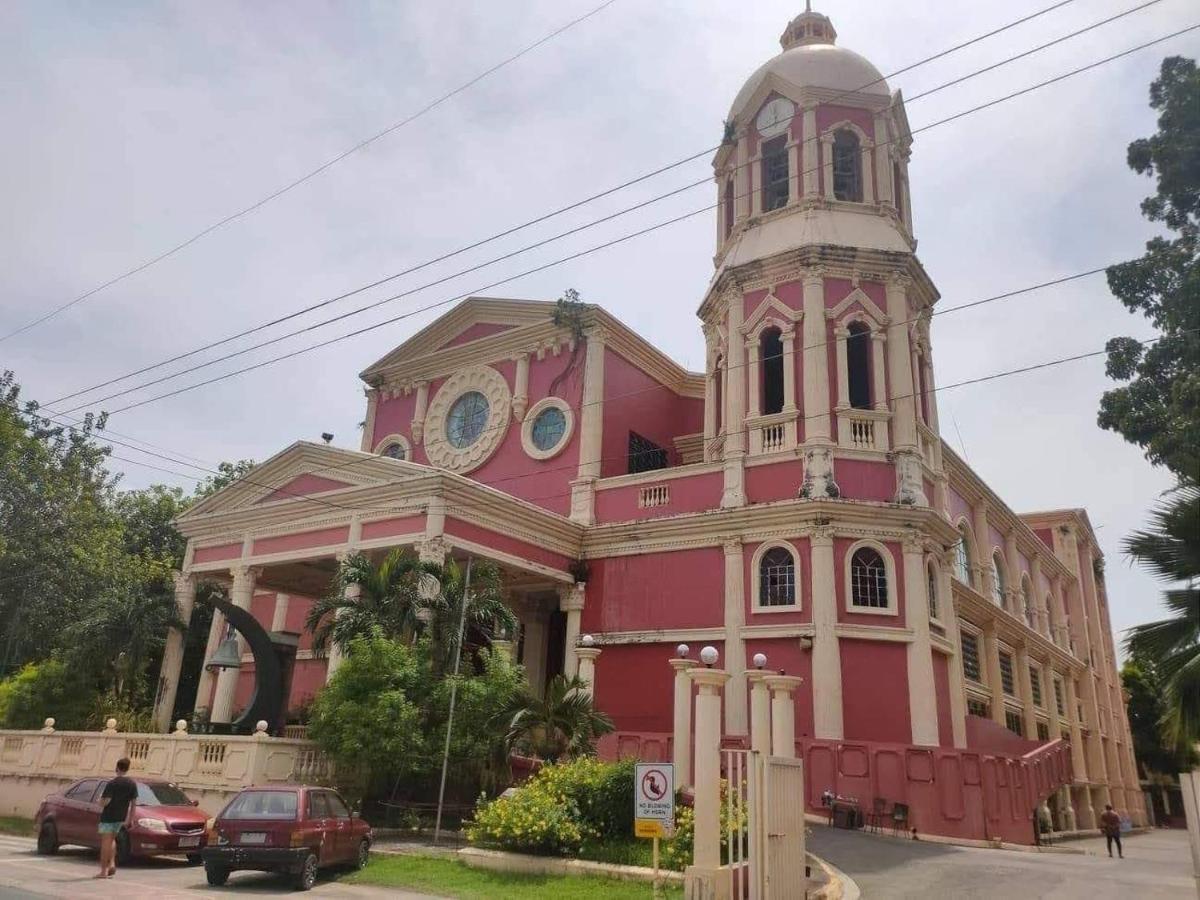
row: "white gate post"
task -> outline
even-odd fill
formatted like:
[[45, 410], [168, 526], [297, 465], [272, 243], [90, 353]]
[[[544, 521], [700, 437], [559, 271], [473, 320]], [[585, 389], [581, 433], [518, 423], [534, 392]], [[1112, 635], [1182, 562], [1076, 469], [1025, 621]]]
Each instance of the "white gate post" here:
[[701, 653], [701, 661], [706, 665], [690, 669], [688, 675], [698, 688], [695, 717], [694, 837], [693, 863], [685, 872], [685, 900], [728, 900], [730, 887], [728, 875], [720, 871], [720, 757], [722, 688], [730, 677], [729, 672], [709, 667], [717, 661], [717, 650], [706, 646]]
[[580, 640], [580, 645], [576, 647], [575, 652], [578, 662], [578, 676], [586, 685], [585, 690], [589, 696], [594, 696], [595, 672], [596, 661], [601, 653], [601, 649], [594, 646], [590, 635], [586, 635]]
[[781, 675], [768, 675], [764, 679], [772, 694], [771, 704], [772, 720], [772, 755], [779, 757], [795, 758], [795, 725], [794, 702], [792, 693], [802, 681], [801, 677]]
[[673, 727], [672, 758], [677, 788], [686, 787], [692, 785], [691, 772], [692, 682], [687, 673], [696, 663], [687, 657], [688, 647], [681, 644], [678, 649], [679, 657], [668, 660], [674, 672]]
[[767, 664], [765, 655], [756, 654], [755, 659], [756, 669], [746, 671], [746, 678], [750, 685], [751, 721], [751, 749], [768, 756], [771, 751], [771, 723], [770, 690], [766, 682], [767, 677], [777, 673], [761, 668]]

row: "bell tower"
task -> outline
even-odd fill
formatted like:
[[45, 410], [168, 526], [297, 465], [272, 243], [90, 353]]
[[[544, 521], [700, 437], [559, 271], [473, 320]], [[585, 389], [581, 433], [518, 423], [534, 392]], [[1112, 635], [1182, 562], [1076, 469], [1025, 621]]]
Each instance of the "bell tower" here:
[[[891, 466], [896, 481], [889, 501], [928, 506], [934, 484], [936, 420], [927, 321], [937, 293], [915, 255], [907, 170], [911, 139], [902, 97], [866, 58], [837, 44], [837, 31], [829, 18], [808, 8], [785, 25], [779, 53], [757, 68], [736, 95], [725, 124], [725, 139], [712, 161], [718, 195], [715, 273], [701, 307], [708, 352], [705, 430], [705, 459], [724, 461], [723, 507], [746, 504], [745, 466], [761, 457], [804, 459], [799, 497], [859, 499], [860, 461]], [[842, 484], [840, 469], [856, 475]]]

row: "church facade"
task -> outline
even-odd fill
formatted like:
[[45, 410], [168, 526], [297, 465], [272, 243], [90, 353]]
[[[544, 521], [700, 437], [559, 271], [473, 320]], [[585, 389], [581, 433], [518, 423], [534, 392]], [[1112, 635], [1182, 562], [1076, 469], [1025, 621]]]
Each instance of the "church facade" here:
[[[537, 687], [557, 673], [576, 674], [580, 636], [601, 652], [589, 670], [596, 702], [618, 726], [603, 751], [669, 759], [676, 646], [715, 646], [731, 676], [722, 707], [727, 742], [747, 739], [747, 661], [766, 653], [769, 667], [804, 679], [795, 694], [796, 729], [812, 808], [825, 790], [908, 802], [919, 828], [967, 837], [1023, 835], [1035, 805], [1046, 804], [1058, 827], [1093, 827], [1106, 802], [1141, 823], [1143, 807], [1114, 649], [1100, 548], [1083, 509], [1017, 514], [940, 439], [930, 322], [939, 294], [915, 253], [907, 164], [912, 143], [902, 98], [866, 59], [838, 45], [829, 19], [808, 11], [786, 25], [781, 51], [752, 74], [730, 108], [726, 141], [713, 159], [717, 197], [715, 271], [697, 311], [707, 350], [704, 372], [687, 371], [598, 306], [487, 298], [470, 298], [364, 370], [365, 427], [358, 451], [299, 441], [186, 513], [178, 523], [190, 544], [176, 587], [181, 614], [190, 618], [199, 579], [226, 581], [231, 598], [276, 633], [301, 633], [289, 674], [291, 706], [317, 692], [340, 660], [314, 656], [301, 626], [312, 598], [327, 592], [340, 557], [409, 546], [427, 560], [474, 556], [500, 565], [522, 626], [506, 645]], [[246, 702], [252, 675], [243, 671], [202, 672], [195, 706], [219, 724]], [[164, 728], [174, 708], [183, 655], [181, 636], [170, 636], [157, 707]], [[1039, 756], [1069, 748], [1067, 775], [1034, 772]], [[227, 626], [215, 616], [206, 659], [217, 649]]]

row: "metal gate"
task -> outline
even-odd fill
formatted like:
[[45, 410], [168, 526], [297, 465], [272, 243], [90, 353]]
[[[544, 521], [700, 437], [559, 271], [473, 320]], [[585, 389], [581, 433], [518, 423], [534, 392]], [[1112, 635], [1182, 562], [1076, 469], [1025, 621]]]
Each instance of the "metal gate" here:
[[723, 769], [726, 787], [724, 802], [724, 859], [731, 877], [730, 896], [734, 900], [803, 900], [806, 888], [806, 875], [803, 769], [801, 760], [778, 757], [766, 757], [754, 751], [724, 750]]

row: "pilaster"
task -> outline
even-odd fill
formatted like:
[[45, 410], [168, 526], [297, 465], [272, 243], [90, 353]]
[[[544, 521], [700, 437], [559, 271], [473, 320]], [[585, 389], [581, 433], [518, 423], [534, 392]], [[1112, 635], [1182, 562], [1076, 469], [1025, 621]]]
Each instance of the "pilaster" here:
[[673, 670], [673, 729], [672, 756], [677, 788], [681, 788], [691, 785], [692, 743], [692, 682], [688, 671], [695, 665], [694, 661], [685, 657], [670, 658], [669, 663]]
[[559, 591], [560, 601], [560, 610], [566, 614], [563, 669], [564, 675], [568, 680], [578, 674], [577, 646], [579, 641], [581, 617], [585, 605], [586, 593], [586, 583], [581, 583], [561, 587]]
[[[166, 732], [169, 728], [177, 694], [183, 659], [185, 634], [181, 629], [171, 628], [168, 633], [163, 653], [154, 711], [154, 723], [157, 731]], [[176, 612], [185, 629], [190, 625], [196, 597], [196, 581], [190, 574], [177, 572], [173, 574]]]
[[[227, 723], [231, 721], [233, 705], [239, 673], [238, 669], [227, 668], [221, 669], [217, 677], [217, 684], [210, 719], [214, 723]], [[251, 606], [256, 580], [261, 571], [257, 568], [243, 565], [237, 565], [231, 569], [232, 583], [230, 591], [230, 601], [239, 608], [249, 611]], [[239, 632], [236, 636], [238, 659], [242, 656], [245, 650], [245, 640]]]
[[746, 656], [742, 630], [745, 624], [744, 571], [744, 556], [741, 538], [729, 538], [724, 543], [725, 600], [724, 611], [726, 668], [730, 676], [725, 695], [725, 734], [739, 736], [748, 734], [746, 682], [745, 678]]
[[724, 448], [724, 486], [720, 504], [721, 508], [734, 508], [744, 506], [747, 502], [744, 487], [744, 471], [746, 447], [746, 429], [747, 369], [745, 359], [745, 346], [740, 337], [744, 316], [744, 299], [740, 293], [734, 292], [728, 297], [727, 320], [729, 338], [727, 342], [728, 354], [725, 370], [727, 388], [724, 394], [726, 413], [724, 417], [726, 434]]
[[571, 482], [572, 492], [570, 516], [572, 520], [586, 524], [594, 524], [595, 484], [601, 473], [602, 455], [603, 390], [605, 358], [605, 335], [602, 329], [593, 328], [587, 332], [585, 360], [583, 397], [580, 413], [580, 446], [577, 478]]
[[924, 571], [923, 543], [918, 532], [910, 532], [903, 538], [902, 549], [906, 619], [913, 638], [907, 645], [907, 674], [912, 744], [934, 746], [939, 744], [937, 712], [937, 694], [934, 675], [926, 582]]
[[832, 527], [826, 525], [813, 528], [808, 535], [811, 550], [813, 643], [812, 648], [812, 687], [814, 711], [814, 734], [817, 739], [830, 740], [843, 740], [844, 734], [842, 688], [842, 674], [839, 639], [836, 634], [837, 608]]
[[418, 443], [423, 440], [424, 426], [428, 405], [428, 398], [429, 384], [426, 380], [417, 384], [417, 393], [411, 426], [411, 430], [414, 442]]
[[894, 499], [897, 503], [921, 506], [928, 506], [928, 500], [924, 494], [915, 409], [915, 401], [910, 354], [908, 289], [912, 280], [898, 272], [889, 277], [885, 285], [888, 317], [887, 334], [888, 377], [891, 390], [892, 417], [891, 422], [894, 438], [897, 491]]
[[819, 182], [818, 139], [816, 121], [816, 105], [812, 104], [803, 106], [802, 119], [802, 172], [803, 194], [805, 200], [815, 200], [819, 194]]
[[530, 353], [521, 353], [515, 357], [515, 380], [512, 404], [512, 411], [514, 419], [519, 422], [523, 420], [529, 405], [529, 392], [528, 388], [530, 357]]

